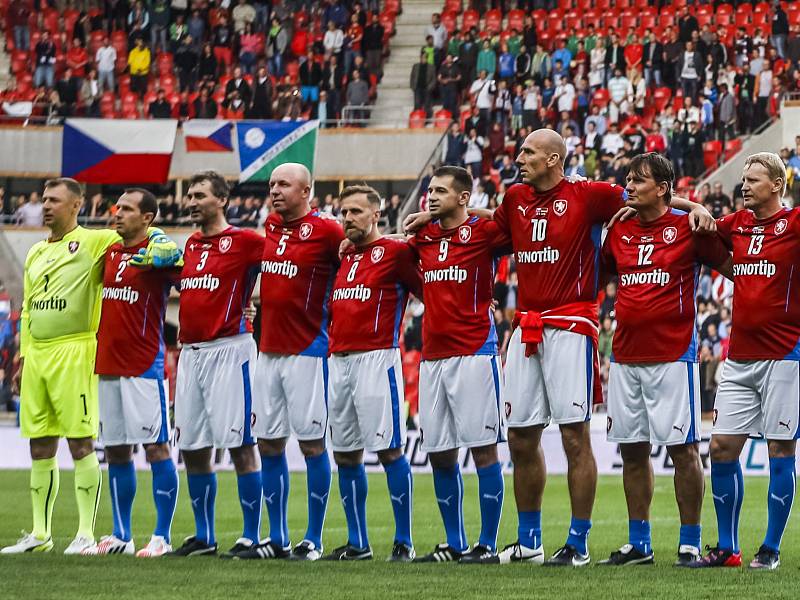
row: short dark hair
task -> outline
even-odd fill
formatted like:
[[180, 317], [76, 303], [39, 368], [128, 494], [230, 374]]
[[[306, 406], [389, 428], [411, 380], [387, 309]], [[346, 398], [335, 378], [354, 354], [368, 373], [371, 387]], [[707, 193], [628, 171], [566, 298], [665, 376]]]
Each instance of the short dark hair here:
[[434, 177], [441, 177], [450, 176], [453, 180], [453, 186], [459, 194], [468, 191], [472, 192], [472, 178], [467, 170], [463, 167], [446, 165], [438, 167], [433, 174]]
[[136, 187], [124, 189], [125, 194], [139, 193], [141, 197], [139, 204], [140, 213], [152, 213], [155, 217], [158, 212], [158, 203], [154, 194], [147, 189]]
[[380, 196], [376, 190], [370, 186], [365, 184], [361, 185], [354, 185], [346, 186], [341, 192], [339, 196], [340, 202], [351, 196], [358, 194], [365, 194], [370, 204], [380, 207], [381, 201]]
[[666, 183], [668, 188], [665, 197], [666, 202], [669, 203], [672, 196], [672, 192], [675, 176], [673, 167], [671, 161], [661, 154], [654, 152], [650, 152], [635, 156], [631, 161], [629, 168], [629, 172], [640, 177], [648, 177], [654, 180], [659, 184]]
[[83, 197], [84, 193], [83, 188], [79, 182], [74, 179], [66, 177], [60, 177], [47, 180], [44, 185], [44, 189], [62, 186], [66, 187], [71, 194], [78, 197]]
[[207, 170], [196, 173], [189, 179], [188, 186], [190, 187], [206, 181], [211, 185], [211, 190], [215, 197], [228, 199], [230, 194], [230, 187], [224, 177], [214, 170]]

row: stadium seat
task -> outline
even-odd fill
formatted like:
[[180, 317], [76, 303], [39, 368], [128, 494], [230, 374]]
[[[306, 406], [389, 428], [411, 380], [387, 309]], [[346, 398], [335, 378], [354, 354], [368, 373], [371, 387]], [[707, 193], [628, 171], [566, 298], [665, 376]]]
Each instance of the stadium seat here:
[[447, 129], [452, 122], [453, 118], [449, 110], [441, 109], [434, 114], [434, 128], [441, 129]]
[[[105, 32], [97, 30], [90, 33], [87, 51], [92, 59], [96, 54], [97, 50], [102, 46], [103, 39], [105, 38]], [[127, 55], [127, 39], [125, 44], [125, 50]], [[120, 50], [117, 50], [118, 55]]]
[[55, 36], [59, 31], [59, 11], [55, 9], [47, 9], [43, 15], [43, 26], [50, 34]]
[[741, 150], [743, 144], [741, 139], [737, 138], [726, 141], [724, 148], [724, 160], [727, 161], [729, 160]]
[[173, 55], [168, 52], [164, 53], [159, 53], [156, 58], [156, 63], [159, 75], [163, 77], [163, 76], [168, 75], [172, 75], [174, 71]]
[[409, 121], [408, 125], [410, 129], [414, 129], [425, 128], [426, 114], [424, 110], [415, 110], [410, 113], [409, 117]]
[[159, 81], [159, 86], [168, 94], [173, 93], [176, 88], [176, 78], [172, 75], [162, 75]]
[[401, 10], [401, 5], [400, 0], [384, 0], [384, 11], [396, 15], [400, 14]]
[[708, 169], [715, 167], [719, 164], [723, 150], [721, 141], [716, 140], [705, 142], [703, 146], [704, 166]]
[[671, 89], [667, 87], [662, 87], [654, 89], [656, 90], [653, 93], [653, 100], [655, 109], [659, 113], [663, 111], [669, 103], [672, 95]]
[[497, 34], [501, 31], [502, 27], [502, 12], [498, 9], [493, 9], [486, 12], [485, 17], [486, 29], [492, 34]]
[[636, 13], [629, 11], [625, 11], [621, 17], [621, 26], [626, 30], [632, 28], [636, 28], [638, 25], [638, 16]]
[[33, 78], [32, 74], [28, 72], [23, 72], [25, 73], [20, 73], [17, 77], [17, 90], [20, 94], [24, 94], [32, 91], [33, 87]]
[[295, 31], [303, 29], [307, 23], [308, 19], [308, 15], [304, 9], [301, 9], [293, 14], [293, 23]]
[[462, 31], [466, 32], [474, 27], [478, 27], [480, 19], [479, 13], [475, 10], [470, 9], [465, 11], [462, 16]]
[[450, 11], [452, 12], [445, 12], [441, 14], [441, 22], [448, 32], [449, 35], [456, 31], [457, 27], [457, 13]]
[[607, 89], [603, 88], [598, 88], [594, 93], [592, 97], [592, 104], [600, 107], [601, 109], [606, 107], [609, 102], [609, 93]]
[[524, 19], [525, 15], [524, 11], [520, 10], [511, 10], [508, 14], [508, 29], [513, 29], [519, 32], [522, 32], [524, 28]]
[[579, 29], [583, 28], [583, 17], [577, 12], [573, 11], [566, 14], [565, 19], [565, 24], [568, 31], [574, 28]]
[[291, 61], [286, 64], [286, 74], [292, 84], [299, 82], [299, 63], [296, 61]]
[[11, 60], [11, 64], [10, 66], [12, 74], [16, 75], [27, 70], [29, 66], [28, 53], [24, 51], [15, 51], [12, 55]]
[[443, 7], [443, 12], [449, 12], [459, 14], [462, 12], [463, 8], [462, 0], [445, 0], [444, 9]]

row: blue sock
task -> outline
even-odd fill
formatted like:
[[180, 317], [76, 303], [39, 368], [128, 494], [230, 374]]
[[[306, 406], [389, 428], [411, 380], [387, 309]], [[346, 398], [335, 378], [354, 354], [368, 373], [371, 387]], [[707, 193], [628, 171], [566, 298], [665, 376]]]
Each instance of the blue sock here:
[[136, 491], [136, 474], [133, 461], [123, 464], [109, 464], [108, 471], [112, 506], [113, 522], [113, 535], [124, 541], [130, 541], [132, 536], [131, 525], [132, 506]]
[[692, 546], [700, 550], [701, 548], [701, 525], [680, 525], [679, 546], [687, 545]]
[[198, 540], [210, 545], [215, 544], [214, 520], [215, 502], [217, 487], [217, 478], [215, 472], [206, 474], [187, 474], [188, 488], [195, 520], [196, 536]]
[[331, 482], [331, 467], [327, 451], [324, 451], [321, 455], [305, 459], [307, 468], [308, 504], [308, 526], [305, 539], [314, 543], [317, 548], [322, 548], [322, 534]]
[[167, 542], [171, 543], [171, 526], [176, 508], [179, 483], [178, 475], [172, 458], [167, 459], [150, 464], [152, 475], [152, 491], [157, 514], [154, 535], [164, 537]]
[[637, 550], [643, 554], [647, 555], [652, 551], [651, 532], [650, 522], [645, 520], [629, 520], [629, 543]]
[[518, 539], [520, 544], [528, 548], [536, 549], [542, 544], [541, 521], [541, 511], [518, 511]]
[[262, 479], [263, 496], [266, 503], [270, 525], [269, 539], [282, 547], [287, 547], [290, 543], [288, 524], [287, 511], [289, 492], [289, 476], [288, 465], [285, 453], [275, 456], [261, 456], [262, 466]]
[[739, 460], [730, 462], [711, 462], [711, 475], [712, 493], [718, 525], [719, 548], [739, 552], [738, 528], [739, 519], [744, 493], [744, 480]]
[[243, 533], [242, 537], [249, 539], [254, 543], [259, 543], [260, 539], [261, 507], [262, 490], [261, 479], [261, 471], [257, 471], [250, 473], [237, 475], [239, 500], [243, 515]]
[[458, 464], [448, 469], [433, 469], [434, 488], [442, 519], [444, 524], [447, 542], [451, 547], [460, 552], [466, 551], [468, 547], [463, 521], [463, 511], [462, 507], [463, 497], [463, 481]]
[[770, 477], [768, 492], [768, 525], [763, 544], [772, 550], [779, 551], [782, 537], [790, 514], [795, 492], [795, 456], [769, 459]]
[[366, 549], [369, 545], [366, 521], [366, 499], [368, 491], [368, 484], [364, 464], [353, 467], [349, 466], [339, 466], [338, 471], [339, 489], [345, 513], [348, 532], [348, 544], [359, 549]]
[[477, 469], [479, 484], [479, 495], [481, 519], [481, 529], [478, 543], [496, 551], [497, 535], [502, 511], [504, 492], [504, 483], [501, 464], [498, 462], [486, 467]]
[[394, 541], [413, 547], [411, 532], [413, 485], [413, 480], [410, 466], [405, 456], [402, 456], [396, 460], [384, 465], [390, 497], [395, 519], [395, 536]]
[[581, 554], [588, 554], [588, 536], [591, 525], [591, 520], [579, 519], [573, 516], [571, 522], [566, 544], [571, 545]]

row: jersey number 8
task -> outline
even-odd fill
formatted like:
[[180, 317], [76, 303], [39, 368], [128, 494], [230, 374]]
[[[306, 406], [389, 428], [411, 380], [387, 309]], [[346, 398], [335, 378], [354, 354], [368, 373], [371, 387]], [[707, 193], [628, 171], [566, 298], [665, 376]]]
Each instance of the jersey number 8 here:
[[348, 273], [347, 278], [346, 278], [348, 282], [352, 282], [355, 278], [356, 272], [358, 267], [361, 261], [357, 261], [352, 264], [352, 265]]

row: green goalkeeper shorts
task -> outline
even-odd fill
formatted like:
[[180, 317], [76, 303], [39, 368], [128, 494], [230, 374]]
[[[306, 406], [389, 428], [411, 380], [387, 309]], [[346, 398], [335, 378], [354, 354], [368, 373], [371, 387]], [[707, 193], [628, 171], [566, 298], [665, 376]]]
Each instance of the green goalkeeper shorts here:
[[21, 383], [20, 422], [22, 436], [26, 438], [58, 437], [75, 438], [96, 438], [98, 426], [98, 376], [94, 373], [97, 343], [94, 333], [48, 341], [32, 341], [26, 350]]

